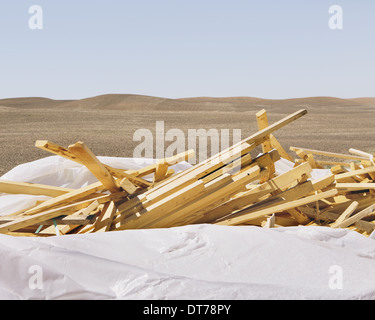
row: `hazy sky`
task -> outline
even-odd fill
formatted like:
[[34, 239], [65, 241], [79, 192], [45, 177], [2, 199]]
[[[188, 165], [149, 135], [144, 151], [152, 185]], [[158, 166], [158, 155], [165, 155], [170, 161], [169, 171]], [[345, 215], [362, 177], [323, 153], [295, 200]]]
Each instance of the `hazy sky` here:
[[[75, 99], [110, 93], [122, 93], [141, 94], [172, 98], [200, 96], [252, 96], [266, 98], [284, 98], [314, 96], [333, 96], [345, 98], [375, 96], [375, 0], [258, 0], [111, 0], [63, 0], [0, 0], [0, 98], [32, 96], [40, 96], [58, 99]], [[30, 30], [29, 25], [29, 8], [33, 5], [40, 5], [43, 10], [43, 30]], [[333, 5], [340, 5], [343, 10], [343, 30], [333, 30], [329, 28], [329, 8]]]

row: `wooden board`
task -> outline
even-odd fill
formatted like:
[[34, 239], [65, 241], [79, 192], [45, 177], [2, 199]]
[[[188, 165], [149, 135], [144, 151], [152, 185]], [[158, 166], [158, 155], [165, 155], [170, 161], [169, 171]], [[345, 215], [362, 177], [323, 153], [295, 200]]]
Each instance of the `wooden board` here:
[[242, 215], [232, 219], [228, 219], [224, 221], [215, 224], [222, 225], [237, 225], [244, 222], [264, 216], [291, 209], [313, 202], [329, 197], [331, 197], [337, 194], [337, 190], [334, 189], [329, 191], [297, 200], [285, 203], [269, 208], [255, 212], [248, 213], [245, 209], [242, 213]]
[[113, 198], [121, 196], [117, 194], [113, 194], [111, 195], [104, 195], [99, 197], [94, 200], [87, 200], [80, 202], [48, 210], [32, 215], [26, 216], [28, 215], [21, 216], [14, 221], [0, 225], [0, 233], [5, 233], [15, 231], [22, 228], [33, 225], [42, 223], [42, 222], [58, 217], [62, 215], [70, 215], [75, 213], [79, 210], [84, 208], [97, 201], [100, 203], [104, 203], [112, 200]]
[[352, 160], [356, 161], [367, 160], [367, 158], [356, 156], [343, 154], [330, 152], [322, 151], [313, 149], [294, 147], [290, 147], [290, 150], [295, 151], [301, 150], [307, 153], [324, 156], [337, 158], [344, 159]]
[[104, 165], [99, 161], [94, 153], [82, 142], [78, 142], [75, 144], [68, 147], [69, 151], [73, 153], [80, 161], [84, 165], [88, 168], [91, 173], [101, 182], [106, 189], [113, 193], [119, 192], [120, 188], [116, 184], [114, 179], [110, 173]]
[[73, 191], [72, 189], [57, 187], [45, 185], [29, 183], [0, 180], [0, 193], [11, 194], [39, 195], [49, 196], [52, 197], [56, 197]]
[[32, 209], [26, 211], [24, 215], [32, 215], [38, 213], [56, 206], [66, 204], [81, 199], [85, 197], [104, 190], [105, 188], [101, 182], [97, 182], [86, 187], [76, 190], [70, 192], [57, 197], [46, 201]]

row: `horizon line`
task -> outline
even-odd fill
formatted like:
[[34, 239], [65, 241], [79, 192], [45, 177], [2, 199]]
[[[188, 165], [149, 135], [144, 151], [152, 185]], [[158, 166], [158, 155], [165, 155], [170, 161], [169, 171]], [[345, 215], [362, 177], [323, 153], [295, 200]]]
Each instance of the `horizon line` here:
[[217, 99], [240, 98], [247, 98], [276, 101], [281, 100], [309, 99], [316, 98], [331, 98], [343, 100], [366, 99], [375, 99], [375, 96], [365, 96], [346, 98], [335, 96], [320, 95], [314, 96], [304, 96], [284, 98], [267, 98], [255, 96], [245, 96], [243, 95], [235, 96], [187, 96], [178, 98], [174, 98], [144, 94], [130, 93], [105, 93], [86, 97], [82, 98], [51, 98], [47, 96], [24, 96], [12, 97], [0, 98], [0, 100], [25, 99], [46, 99], [56, 101], [76, 101], [105, 96], [132, 96], [149, 97], [167, 99], [173, 100], [192, 99], [206, 99], [213, 98]]

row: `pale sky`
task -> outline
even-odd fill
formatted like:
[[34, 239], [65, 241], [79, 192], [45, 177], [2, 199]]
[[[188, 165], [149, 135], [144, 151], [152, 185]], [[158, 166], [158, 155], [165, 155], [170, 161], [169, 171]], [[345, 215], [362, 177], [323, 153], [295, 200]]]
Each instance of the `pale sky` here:
[[[73, 1], [41, 0], [0, 0], [0, 98], [39, 96], [55, 99], [78, 99], [109, 93], [140, 94], [171, 98], [206, 96], [220, 97], [237, 96], [249, 96], [274, 99], [315, 96], [332, 96], [346, 98], [375, 96], [375, 0], [258, 0], [136, 0], [132, 1], [108, 0]], [[343, 8], [343, 30], [333, 30], [329, 28], [329, 7], [337, 4]], [[33, 30], [29, 29], [29, 8], [33, 5], [39, 5], [43, 10], [43, 30]]]

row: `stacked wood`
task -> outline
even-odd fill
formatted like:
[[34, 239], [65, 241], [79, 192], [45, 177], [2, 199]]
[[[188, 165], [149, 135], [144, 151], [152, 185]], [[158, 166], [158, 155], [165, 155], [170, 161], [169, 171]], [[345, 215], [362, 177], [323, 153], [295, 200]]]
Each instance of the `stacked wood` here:
[[[299, 156], [294, 161], [274, 136], [275, 132], [306, 114], [307, 110], [300, 110], [269, 126], [266, 110], [256, 114], [259, 131], [229, 148], [176, 175], [170, 167], [195, 155], [193, 150], [165, 159], [158, 160], [155, 164], [137, 171], [114, 168], [101, 163], [95, 155], [84, 143], [80, 142], [65, 148], [47, 141], [37, 141], [37, 147], [82, 164], [97, 178], [98, 182], [77, 190], [25, 183], [0, 181], [0, 193], [46, 195], [52, 198], [24, 211], [0, 218], [0, 233], [18, 236], [45, 236], [115, 231], [132, 229], [165, 228], [204, 223], [235, 226], [242, 225], [253, 225], [267, 228], [303, 225], [307, 226], [320, 225], [336, 228], [349, 228], [369, 236], [375, 229], [375, 165], [373, 155], [356, 149], [348, 150], [352, 154], [347, 155], [295, 147], [289, 148]], [[282, 158], [295, 162], [293, 169], [277, 175], [275, 163]], [[318, 179], [311, 179], [313, 170], [327, 167], [331, 167], [330, 173]], [[314, 159], [314, 155], [329, 157], [336, 160], [332, 161]], [[262, 153], [256, 156], [252, 155], [258, 146], [262, 148]], [[143, 179], [149, 175], [153, 176], [152, 181]]]

